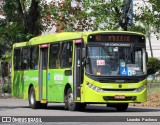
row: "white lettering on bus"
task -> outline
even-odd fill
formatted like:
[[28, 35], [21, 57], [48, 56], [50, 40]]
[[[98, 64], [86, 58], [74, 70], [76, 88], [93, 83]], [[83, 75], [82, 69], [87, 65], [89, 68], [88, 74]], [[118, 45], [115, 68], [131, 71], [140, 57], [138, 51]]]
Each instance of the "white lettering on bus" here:
[[59, 80], [57, 81], [62, 80], [63, 80], [63, 75], [61, 74], [54, 74], [54, 80]]

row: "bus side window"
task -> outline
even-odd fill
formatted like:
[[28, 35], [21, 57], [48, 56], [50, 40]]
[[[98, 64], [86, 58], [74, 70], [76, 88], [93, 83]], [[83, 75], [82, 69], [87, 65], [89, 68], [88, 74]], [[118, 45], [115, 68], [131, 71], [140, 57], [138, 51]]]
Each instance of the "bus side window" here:
[[61, 57], [60, 64], [62, 68], [70, 68], [72, 65], [72, 55], [73, 45], [72, 41], [68, 42], [63, 42], [62, 45]]
[[55, 68], [59, 68], [59, 56], [60, 44], [58, 43], [56, 44], [51, 44], [50, 47], [50, 51], [49, 60], [50, 58], [49, 66], [51, 69]]
[[21, 56], [20, 57], [21, 52], [21, 48], [17, 48], [19, 49], [15, 49], [14, 52], [14, 69], [16, 70], [20, 70], [21, 66], [21, 60], [20, 62]]
[[38, 59], [39, 51], [39, 47], [37, 46], [32, 46], [30, 50], [30, 69], [38, 69]]
[[29, 69], [29, 64], [30, 52], [30, 48], [28, 47], [24, 47], [26, 48], [22, 48], [21, 62], [21, 69]]

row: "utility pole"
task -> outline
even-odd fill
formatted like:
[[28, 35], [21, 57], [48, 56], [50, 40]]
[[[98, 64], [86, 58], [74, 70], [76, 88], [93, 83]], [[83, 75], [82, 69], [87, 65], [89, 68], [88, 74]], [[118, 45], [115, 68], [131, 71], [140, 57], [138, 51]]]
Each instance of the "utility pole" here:
[[151, 33], [149, 29], [148, 36], [149, 43], [151, 54], [152, 59], [153, 57], [153, 52], [151, 42]]
[[128, 29], [128, 24], [132, 24], [133, 23], [132, 19], [133, 21], [133, 0], [124, 0], [124, 17], [123, 21], [124, 25], [124, 30], [127, 31]]

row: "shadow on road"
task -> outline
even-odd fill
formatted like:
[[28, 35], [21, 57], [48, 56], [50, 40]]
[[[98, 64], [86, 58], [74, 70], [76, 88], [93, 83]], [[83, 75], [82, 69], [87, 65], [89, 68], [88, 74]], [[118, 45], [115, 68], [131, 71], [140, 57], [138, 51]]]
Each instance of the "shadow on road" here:
[[0, 106], [0, 110], [11, 109], [24, 108], [29, 108], [29, 106]]
[[[118, 112], [115, 108], [102, 106], [97, 106], [93, 105], [95, 106], [89, 105], [88, 105], [84, 111], [80, 111], [80, 112], [93, 113], [101, 113], [105, 112], [103, 113], [110, 112]], [[139, 107], [129, 107], [126, 112], [160, 112], [160, 109], [151, 108]], [[64, 109], [64, 106], [60, 105], [62, 106], [56, 105], [53, 106], [52, 105], [48, 106], [45, 110], [61, 110], [68, 111]]]
[[65, 106], [60, 105], [62, 106], [56, 105], [52, 106], [48, 106], [45, 110], [63, 110], [66, 111], [64, 110], [68, 111], [63, 107]]
[[[80, 112], [93, 113], [103, 113], [110, 112], [114, 113], [112, 112], [117, 112], [115, 108], [102, 106], [90, 105], [88, 105], [84, 111], [80, 111]], [[151, 108], [139, 107], [129, 107], [126, 112], [160, 112], [160, 109]], [[55, 110], [68, 111], [64, 109], [64, 105], [57, 105], [53, 104], [55, 105], [50, 105], [45, 109], [35, 109], [38, 110]], [[10, 109], [21, 109], [19, 108], [24, 109], [30, 109], [30, 107], [28, 106], [0, 106], [0, 111], [2, 111]]]

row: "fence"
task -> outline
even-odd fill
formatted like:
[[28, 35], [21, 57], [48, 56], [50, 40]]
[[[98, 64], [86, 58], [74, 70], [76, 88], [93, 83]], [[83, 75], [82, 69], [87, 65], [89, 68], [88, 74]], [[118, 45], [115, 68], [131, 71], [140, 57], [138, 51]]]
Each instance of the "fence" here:
[[155, 104], [160, 106], [160, 80], [154, 80], [152, 81], [148, 81], [147, 90], [148, 98], [148, 102], [153, 103], [151, 104], [156, 103], [158, 104]]

